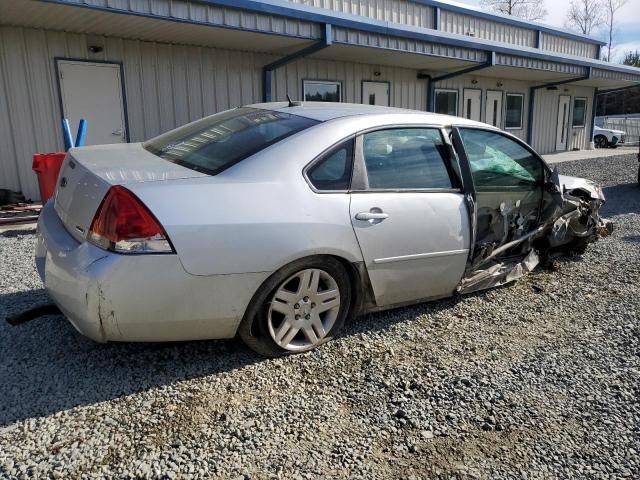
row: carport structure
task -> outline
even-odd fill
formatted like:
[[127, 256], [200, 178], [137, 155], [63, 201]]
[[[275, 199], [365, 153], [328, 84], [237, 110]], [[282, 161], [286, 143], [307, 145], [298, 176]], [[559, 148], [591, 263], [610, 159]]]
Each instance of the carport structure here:
[[0, 0], [0, 123], [11, 127], [0, 131], [0, 142], [7, 146], [0, 155], [0, 187], [23, 192], [29, 198], [38, 199], [36, 180], [29, 167], [32, 153], [62, 149], [61, 118], [68, 117], [74, 127], [81, 117], [89, 119], [88, 144], [140, 141], [203, 116], [240, 105], [267, 100], [299, 99], [372, 103], [454, 114], [494, 124], [530, 142], [540, 153], [589, 148], [596, 91], [640, 84], [640, 69], [598, 61], [602, 42], [541, 25], [432, 0], [333, 0], [28, 0], [24, 1]]

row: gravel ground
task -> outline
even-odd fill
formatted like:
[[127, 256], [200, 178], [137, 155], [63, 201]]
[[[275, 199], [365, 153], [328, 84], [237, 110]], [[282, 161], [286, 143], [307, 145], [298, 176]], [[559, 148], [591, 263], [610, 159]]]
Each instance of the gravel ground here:
[[[638, 164], [632, 154], [610, 158], [560, 164], [561, 173], [583, 176], [601, 182], [609, 200], [603, 212], [617, 223], [614, 235], [593, 245], [583, 257], [561, 259], [554, 270], [537, 271], [513, 286], [363, 317], [347, 326], [345, 335], [313, 353], [267, 361], [254, 355], [236, 341], [193, 342], [177, 344], [96, 344], [78, 335], [62, 317], [50, 317], [13, 328], [0, 323], [0, 477], [39, 478], [139, 477], [144, 478], [460, 478], [640, 478], [640, 294], [640, 191], [634, 183]], [[0, 318], [28, 307], [46, 298], [32, 263], [33, 231], [0, 233]]]

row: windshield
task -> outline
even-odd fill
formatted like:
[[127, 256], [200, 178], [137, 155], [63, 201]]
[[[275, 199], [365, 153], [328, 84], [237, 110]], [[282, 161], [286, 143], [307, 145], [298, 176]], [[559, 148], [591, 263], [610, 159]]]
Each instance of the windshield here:
[[204, 173], [215, 175], [248, 157], [285, 138], [319, 123], [318, 121], [285, 113], [260, 109], [243, 107], [213, 115], [168, 132], [150, 140], [143, 144], [148, 151], [164, 159]]

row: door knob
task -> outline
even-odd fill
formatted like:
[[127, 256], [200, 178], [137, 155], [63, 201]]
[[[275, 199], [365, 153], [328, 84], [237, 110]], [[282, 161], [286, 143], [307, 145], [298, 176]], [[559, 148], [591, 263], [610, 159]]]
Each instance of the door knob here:
[[358, 220], [368, 221], [375, 220], [383, 220], [389, 217], [389, 214], [382, 212], [370, 211], [368, 212], [360, 212], [355, 215], [355, 218]]

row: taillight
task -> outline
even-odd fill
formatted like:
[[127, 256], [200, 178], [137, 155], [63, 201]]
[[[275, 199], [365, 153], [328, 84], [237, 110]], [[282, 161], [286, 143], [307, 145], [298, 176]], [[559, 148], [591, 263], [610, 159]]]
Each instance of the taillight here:
[[93, 220], [87, 237], [90, 242], [102, 248], [120, 253], [169, 253], [174, 252], [173, 248], [165, 231], [158, 221], [143, 203], [129, 190], [121, 186], [113, 186], [107, 193], [96, 213]]

